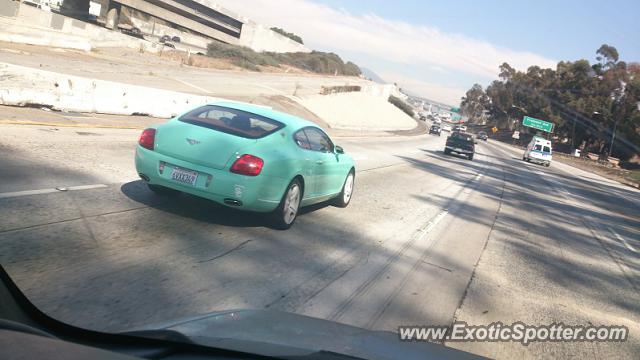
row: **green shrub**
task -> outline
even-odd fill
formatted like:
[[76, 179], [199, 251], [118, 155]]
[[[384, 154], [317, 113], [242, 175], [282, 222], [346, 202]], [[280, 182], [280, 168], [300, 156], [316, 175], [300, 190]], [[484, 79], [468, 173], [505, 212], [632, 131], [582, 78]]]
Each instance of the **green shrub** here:
[[406, 103], [401, 99], [395, 96], [391, 95], [390, 95], [388, 99], [388, 101], [400, 109], [408, 115], [412, 117], [414, 116], [414, 112], [410, 105]]
[[344, 63], [342, 59], [336, 54], [314, 51], [307, 53], [302, 52], [290, 53], [256, 52], [249, 48], [222, 43], [216, 41], [209, 44], [207, 48], [207, 55], [214, 58], [227, 59], [237, 66], [253, 71], [260, 71], [259, 66], [272, 66], [277, 67], [281, 65], [286, 65], [295, 67], [315, 73], [334, 75], [359, 76], [361, 72], [357, 65], [351, 62]]
[[274, 27], [272, 27], [271, 30], [278, 33], [295, 41], [301, 44], [304, 44], [303, 41], [299, 36], [292, 33], [290, 33], [280, 28]]

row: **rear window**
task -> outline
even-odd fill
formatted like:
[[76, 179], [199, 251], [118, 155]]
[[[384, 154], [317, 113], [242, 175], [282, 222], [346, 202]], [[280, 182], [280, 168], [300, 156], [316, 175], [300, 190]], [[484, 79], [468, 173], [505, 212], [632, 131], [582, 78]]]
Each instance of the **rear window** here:
[[537, 151], [542, 151], [542, 145], [538, 144], [537, 144], [535, 145], [534, 146], [534, 150]]
[[264, 137], [284, 127], [283, 123], [255, 114], [235, 109], [212, 105], [207, 105], [190, 111], [178, 119], [180, 121], [214, 130], [223, 132], [241, 137], [255, 139]]
[[451, 136], [451, 137], [459, 139], [463, 141], [465, 141], [472, 142], [473, 140], [471, 136], [470, 135], [457, 132], [454, 132]]
[[546, 146], [543, 147], [543, 152], [550, 153], [551, 151], [550, 147]]

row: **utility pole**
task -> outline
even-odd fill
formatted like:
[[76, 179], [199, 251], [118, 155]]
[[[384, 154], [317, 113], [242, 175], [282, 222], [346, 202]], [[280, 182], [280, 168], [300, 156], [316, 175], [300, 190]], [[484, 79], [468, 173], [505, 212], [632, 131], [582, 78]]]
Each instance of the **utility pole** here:
[[572, 128], [571, 145], [571, 151], [573, 152], [575, 149], [575, 131], [577, 118], [577, 114], [574, 114], [573, 124]]
[[614, 126], [612, 134], [610, 146], [608, 154], [607, 158], [608, 157], [612, 156], [611, 155], [614, 143], [618, 120], [617, 119], [614, 123]]

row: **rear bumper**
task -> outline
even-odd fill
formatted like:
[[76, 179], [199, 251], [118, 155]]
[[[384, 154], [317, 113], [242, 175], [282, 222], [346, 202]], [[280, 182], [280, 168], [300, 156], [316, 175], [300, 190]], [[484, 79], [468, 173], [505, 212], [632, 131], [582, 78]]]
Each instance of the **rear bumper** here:
[[[214, 201], [220, 204], [237, 209], [260, 212], [266, 212], [273, 211], [278, 205], [287, 185], [286, 180], [260, 175], [254, 177], [235, 174], [230, 172], [226, 169], [213, 169], [174, 158], [137, 146], [135, 157], [135, 165], [138, 173], [147, 177], [150, 184], [160, 185]], [[198, 175], [195, 185], [182, 184], [171, 179], [171, 171], [176, 167], [196, 171]], [[231, 205], [224, 202], [226, 200], [237, 205]], [[161, 164], [165, 166], [161, 172]]]
[[451, 146], [445, 146], [445, 149], [449, 150], [450, 152], [454, 152], [460, 154], [470, 155], [474, 154], [474, 151], [472, 150], [468, 150], [455, 147]]
[[529, 161], [535, 163], [546, 165], [551, 163], [551, 160], [547, 160], [536, 158], [529, 158]]
[[552, 160], [552, 158], [551, 157], [543, 158], [538, 156], [540, 155], [535, 155], [535, 153], [531, 153], [527, 156], [526, 156], [529, 161], [535, 163], [542, 164], [547, 165], [545, 164], [550, 164]]

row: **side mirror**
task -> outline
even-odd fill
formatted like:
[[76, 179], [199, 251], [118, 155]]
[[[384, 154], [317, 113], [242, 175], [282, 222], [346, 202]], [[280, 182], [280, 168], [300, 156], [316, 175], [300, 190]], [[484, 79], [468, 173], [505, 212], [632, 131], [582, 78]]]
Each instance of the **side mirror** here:
[[344, 154], [344, 149], [340, 146], [336, 145], [335, 148], [335, 153], [340, 154]]

